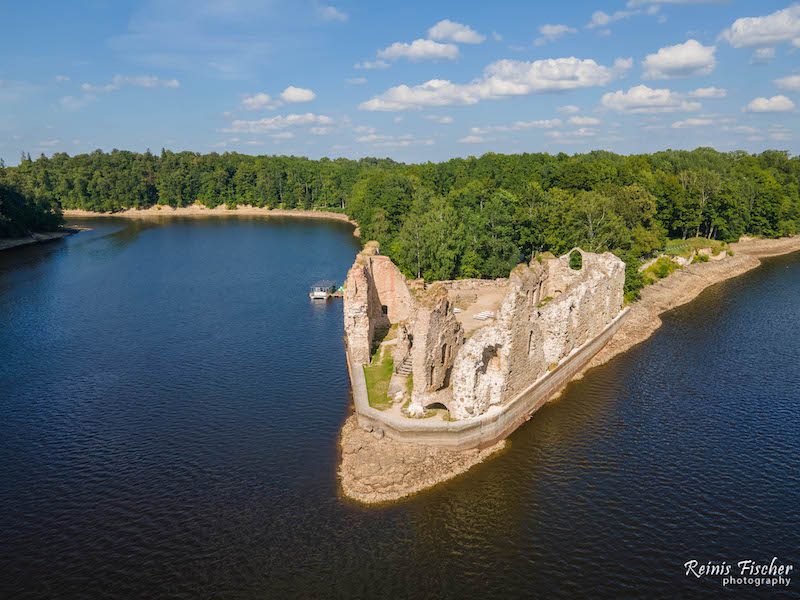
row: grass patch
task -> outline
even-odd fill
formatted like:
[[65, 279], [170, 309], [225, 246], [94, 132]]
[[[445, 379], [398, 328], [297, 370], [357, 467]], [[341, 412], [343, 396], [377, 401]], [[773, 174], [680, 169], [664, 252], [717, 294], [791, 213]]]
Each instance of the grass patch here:
[[539, 303], [537, 307], [540, 308], [544, 306], [549, 302], [553, 300], [553, 297], [546, 297]]
[[647, 284], [650, 284], [668, 276], [676, 270], [680, 268], [678, 264], [666, 257], [661, 257], [652, 265], [645, 270], [642, 274]]
[[388, 396], [388, 389], [393, 370], [393, 360], [391, 353], [383, 351], [379, 357], [377, 353], [369, 365], [364, 365], [364, 371], [370, 406], [380, 410], [384, 410], [392, 405], [392, 403]]
[[712, 240], [701, 237], [689, 238], [685, 240], [677, 239], [668, 240], [663, 254], [670, 256], [679, 256], [684, 258], [688, 258], [696, 251], [705, 248], [711, 248], [715, 255], [727, 247], [727, 243], [717, 240]]
[[697, 253], [693, 259], [691, 264], [702, 263], [708, 262], [709, 260], [709, 256], [705, 254], [701, 254]]

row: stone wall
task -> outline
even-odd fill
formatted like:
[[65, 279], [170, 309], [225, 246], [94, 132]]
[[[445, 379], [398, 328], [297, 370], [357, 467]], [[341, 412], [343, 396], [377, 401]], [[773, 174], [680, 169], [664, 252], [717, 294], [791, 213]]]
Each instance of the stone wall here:
[[[436, 282], [424, 290], [418, 282], [412, 294], [405, 278], [387, 257], [380, 256], [377, 244], [371, 242], [359, 256], [349, 274], [344, 293], [345, 326], [350, 357], [359, 365], [368, 362], [375, 331], [392, 323], [398, 325], [399, 339], [394, 351], [396, 364], [410, 352], [413, 376], [413, 387], [407, 411], [409, 416], [421, 415], [432, 403], [442, 403], [456, 420], [472, 419], [484, 414], [493, 406], [501, 406], [529, 388], [577, 350], [593, 340], [618, 316], [622, 307], [625, 264], [610, 252], [600, 255], [580, 251], [583, 266], [579, 269], [569, 268], [570, 256], [540, 258], [516, 267], [507, 279], [491, 281], [475, 280]], [[506, 290], [493, 320], [478, 329], [467, 339], [454, 310], [447, 290], [479, 292], [487, 288]]]

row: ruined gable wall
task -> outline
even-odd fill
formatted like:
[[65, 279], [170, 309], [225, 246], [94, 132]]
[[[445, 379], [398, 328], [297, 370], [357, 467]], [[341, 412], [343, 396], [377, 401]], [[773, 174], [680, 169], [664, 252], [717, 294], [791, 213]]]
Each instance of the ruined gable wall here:
[[395, 323], [408, 320], [412, 315], [414, 308], [414, 301], [409, 290], [405, 277], [394, 263], [387, 256], [374, 256], [370, 258], [372, 275], [378, 298], [383, 306], [387, 306], [387, 315], [390, 322]]
[[452, 415], [460, 419], [482, 415], [491, 405], [500, 404], [516, 396], [545, 374], [551, 365], [558, 363], [578, 347], [597, 336], [617, 315], [622, 307], [625, 264], [612, 254], [596, 255], [581, 252], [584, 264], [579, 271], [569, 268], [569, 255], [517, 267], [509, 277], [509, 290], [493, 323], [480, 329], [467, 341], [454, 362], [452, 380], [453, 402]]
[[359, 255], [348, 273], [343, 292], [344, 325], [351, 359], [360, 364], [370, 362], [371, 348], [376, 328], [389, 327], [388, 318], [382, 313], [381, 306], [373, 280], [369, 258]]
[[422, 410], [427, 395], [444, 387], [449, 383], [452, 367], [463, 341], [463, 330], [454, 313], [445, 288], [441, 283], [434, 283], [418, 300], [414, 321], [412, 355], [413, 383], [412, 401], [408, 411], [413, 414]]

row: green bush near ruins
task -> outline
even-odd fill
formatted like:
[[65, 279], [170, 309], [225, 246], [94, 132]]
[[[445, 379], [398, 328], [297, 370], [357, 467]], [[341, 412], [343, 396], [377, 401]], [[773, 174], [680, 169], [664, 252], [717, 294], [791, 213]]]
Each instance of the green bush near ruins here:
[[678, 264], [667, 257], [661, 257], [652, 265], [646, 269], [643, 273], [644, 278], [650, 283], [652, 283], [668, 276], [672, 273], [681, 268]]

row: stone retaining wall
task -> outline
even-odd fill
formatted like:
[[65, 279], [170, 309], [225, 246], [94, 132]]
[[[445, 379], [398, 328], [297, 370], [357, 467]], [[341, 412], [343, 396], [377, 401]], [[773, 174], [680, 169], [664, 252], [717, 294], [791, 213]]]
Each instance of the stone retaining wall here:
[[556, 367], [508, 402], [492, 408], [478, 417], [456, 421], [446, 421], [427, 419], [409, 419], [378, 410], [369, 405], [366, 382], [362, 364], [355, 363], [347, 350], [347, 360], [359, 426], [369, 430], [381, 429], [385, 435], [398, 441], [409, 443], [416, 443], [459, 450], [488, 447], [505, 438], [524, 422], [550, 398], [572, 379], [615, 334], [629, 313], [626, 307], [600, 334], [577, 348]]

